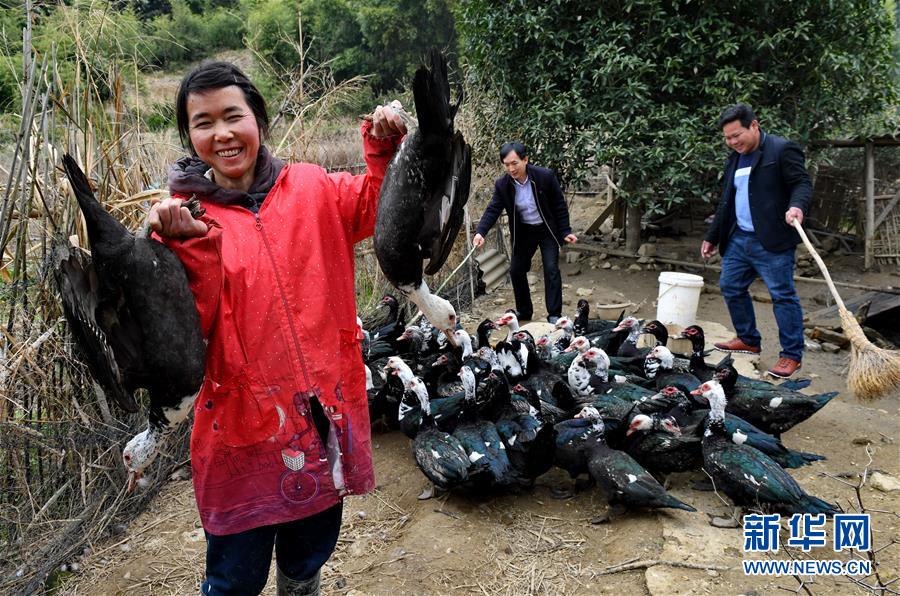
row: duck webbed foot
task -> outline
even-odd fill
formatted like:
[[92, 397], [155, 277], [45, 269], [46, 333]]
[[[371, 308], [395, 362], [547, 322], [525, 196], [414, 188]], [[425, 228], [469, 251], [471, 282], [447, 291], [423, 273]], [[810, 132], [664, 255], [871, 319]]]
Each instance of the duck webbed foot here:
[[607, 509], [591, 519], [590, 523], [596, 525], [596, 524], [609, 523], [615, 518], [619, 517], [627, 513], [627, 507], [620, 503], [609, 503]]
[[198, 219], [205, 214], [205, 208], [202, 207], [200, 201], [194, 194], [189, 200], [183, 202], [182, 206], [186, 207], [190, 211], [191, 215], [194, 219]]
[[422, 491], [417, 498], [419, 500], [426, 500], [437, 497], [441, 496], [445, 492], [434, 485], [434, 483], [429, 483]]
[[710, 525], [720, 528], [736, 528], [741, 527], [742, 511], [742, 507], [734, 507], [730, 516], [712, 516], [709, 521]]
[[649, 471], [650, 475], [661, 485], [662, 485], [664, 489], [668, 490], [670, 486], [669, 475], [656, 471]]

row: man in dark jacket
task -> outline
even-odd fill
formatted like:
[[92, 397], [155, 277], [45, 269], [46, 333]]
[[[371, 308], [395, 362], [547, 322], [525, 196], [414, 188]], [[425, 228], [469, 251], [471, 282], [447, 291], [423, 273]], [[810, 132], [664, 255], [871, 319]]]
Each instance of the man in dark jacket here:
[[761, 277], [770, 292], [782, 350], [778, 362], [767, 372], [774, 377], [787, 378], [800, 368], [804, 345], [802, 309], [794, 285], [795, 246], [801, 241], [791, 222], [802, 222], [810, 202], [812, 187], [804, 162], [804, 154], [797, 144], [761, 130], [755, 114], [748, 105], [737, 104], [725, 110], [718, 122], [728, 146], [733, 150], [725, 162], [724, 189], [713, 221], [701, 246], [701, 256], [707, 258], [719, 251], [722, 255], [721, 289], [730, 313], [737, 337], [714, 346], [721, 351], [759, 354], [761, 341], [748, 288], [754, 279]]
[[555, 323], [562, 311], [562, 285], [558, 260], [562, 243], [576, 243], [578, 238], [571, 231], [568, 210], [556, 176], [549, 169], [529, 164], [525, 146], [520, 142], [514, 141], [502, 145], [499, 156], [508, 174], [496, 179], [494, 193], [477, 227], [473, 243], [477, 247], [484, 245], [484, 238], [505, 208], [508, 217], [512, 250], [510, 272], [519, 320], [530, 320], [534, 312], [527, 279], [534, 253], [540, 246], [544, 272], [546, 305], [549, 322]]

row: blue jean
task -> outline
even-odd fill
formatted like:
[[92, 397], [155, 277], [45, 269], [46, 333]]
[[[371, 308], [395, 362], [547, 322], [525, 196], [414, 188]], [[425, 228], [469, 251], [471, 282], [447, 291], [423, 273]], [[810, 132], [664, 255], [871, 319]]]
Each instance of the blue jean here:
[[534, 310], [527, 278], [527, 274], [531, 267], [531, 261], [536, 251], [540, 246], [545, 285], [545, 302], [548, 316], [560, 316], [562, 309], [562, 286], [559, 262], [560, 247], [544, 223], [534, 226], [518, 222], [509, 272], [511, 278], [517, 310], [519, 314], [531, 319]]
[[781, 346], [781, 356], [801, 362], [804, 345], [802, 308], [794, 285], [793, 276], [795, 260], [795, 249], [778, 252], [770, 252], [761, 245], [756, 235], [738, 229], [731, 238], [723, 258], [720, 286], [738, 337], [750, 346], [759, 346], [762, 339], [757, 328], [753, 305], [748, 289], [757, 276], [761, 278], [767, 287], [773, 302], [773, 311], [778, 327]]
[[261, 527], [231, 535], [217, 536], [207, 533], [206, 580], [202, 586], [202, 594], [210, 596], [242, 596], [257, 595], [261, 593], [267, 581], [274, 547], [278, 567], [284, 575], [293, 580], [305, 580], [313, 577], [330, 557], [336, 545], [341, 524], [342, 502], [310, 517], [286, 523]]

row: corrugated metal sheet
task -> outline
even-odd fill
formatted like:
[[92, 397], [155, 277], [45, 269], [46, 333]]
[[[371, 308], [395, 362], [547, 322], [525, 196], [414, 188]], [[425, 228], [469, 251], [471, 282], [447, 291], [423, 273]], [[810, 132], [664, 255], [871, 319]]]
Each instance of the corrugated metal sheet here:
[[490, 292], [504, 281], [510, 265], [508, 259], [504, 254], [493, 248], [489, 248], [482, 251], [475, 257], [478, 267], [482, 273], [482, 279], [486, 286], [487, 291]]

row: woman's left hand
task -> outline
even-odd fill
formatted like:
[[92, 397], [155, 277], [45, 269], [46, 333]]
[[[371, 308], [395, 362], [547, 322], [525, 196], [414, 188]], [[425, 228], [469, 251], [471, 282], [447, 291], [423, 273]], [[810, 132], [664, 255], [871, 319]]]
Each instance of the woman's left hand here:
[[395, 100], [386, 105], [376, 107], [372, 115], [373, 124], [369, 134], [377, 138], [381, 138], [399, 135], [403, 135], [407, 133], [407, 129], [405, 124], [398, 112], [402, 107], [399, 101]]

